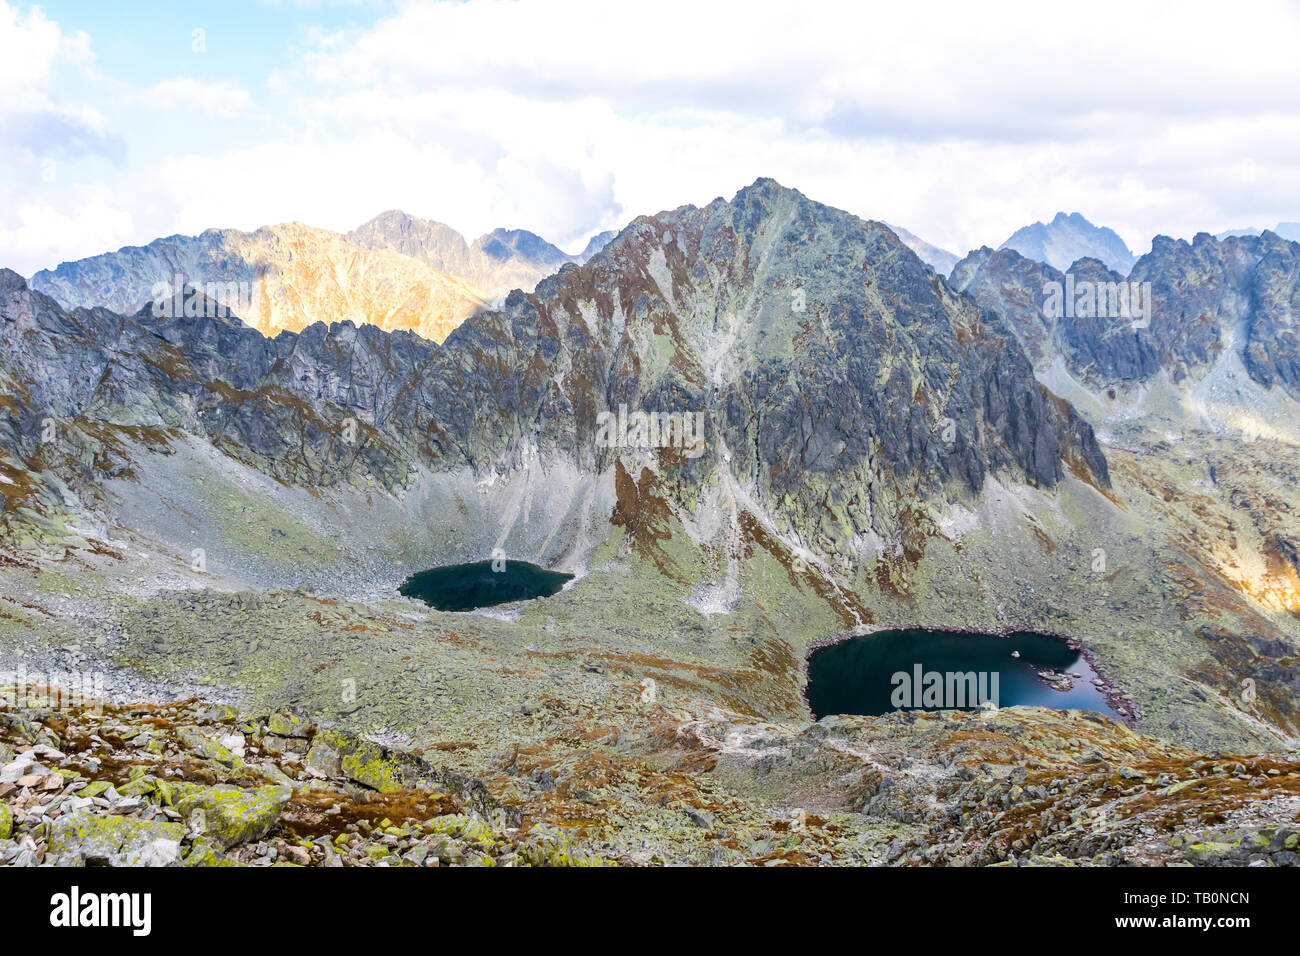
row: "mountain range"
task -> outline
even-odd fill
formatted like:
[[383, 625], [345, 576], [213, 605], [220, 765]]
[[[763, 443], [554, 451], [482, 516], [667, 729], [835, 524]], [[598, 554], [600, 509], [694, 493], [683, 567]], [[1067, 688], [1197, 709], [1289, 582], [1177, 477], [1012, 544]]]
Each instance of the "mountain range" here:
[[[101, 306], [131, 315], [156, 297], [156, 285], [208, 287], [212, 299], [266, 335], [298, 330], [321, 318], [373, 324], [387, 330], [409, 330], [438, 343], [470, 313], [499, 305], [511, 289], [531, 290], [539, 280], [569, 263], [583, 264], [615, 236], [613, 230], [594, 235], [580, 254], [571, 256], [528, 230], [493, 230], [470, 243], [450, 226], [390, 209], [344, 235], [296, 223], [263, 227], [253, 232], [213, 229], [196, 236], [174, 236], [42, 270], [31, 277], [31, 288], [48, 294], [66, 308]], [[1112, 230], [1095, 226], [1079, 214], [1060, 213], [1049, 223], [1036, 223], [1019, 230], [1000, 246], [1063, 272], [1083, 257], [1095, 259], [1125, 275], [1137, 259]], [[889, 225], [901, 241], [941, 276], [949, 276], [962, 257], [927, 242], [904, 227]], [[1283, 223], [1277, 232], [1285, 238], [1290, 224]]]
[[[747, 860], [783, 852], [768, 805], [837, 814], [833, 853], [904, 862], [998, 862], [1031, 853], [1096, 861], [1197, 860], [1178, 828], [1203, 827], [1218, 840], [1248, 793], [1260, 820], [1294, 812], [1291, 751], [1300, 739], [1300, 342], [1300, 246], [1277, 237], [1165, 239], [1123, 273], [1086, 255], [1061, 269], [1008, 248], [974, 250], [942, 277], [896, 231], [761, 178], [729, 199], [641, 216], [579, 262], [525, 233], [494, 233], [469, 245], [448, 228], [391, 211], [347, 235], [307, 233], [300, 264], [293, 230], [173, 238], [132, 253], [128, 281], [110, 256], [32, 278], [0, 271], [0, 536], [4, 590], [0, 654], [101, 666], [179, 695], [218, 687], [253, 708], [289, 707], [391, 747], [418, 747], [538, 820], [576, 820], [628, 858], [694, 859], [719, 814], [764, 818], [762, 844], [737, 836]], [[912, 627], [1066, 635], [1083, 647], [1124, 720], [1017, 708], [1005, 717], [812, 718], [803, 692], [809, 651], [845, 635]], [[419, 609], [395, 590], [411, 572], [500, 554], [575, 575], [560, 594], [491, 613], [459, 614]], [[470, 310], [441, 336], [334, 313], [324, 300], [379, 301], [388, 262], [456, 285], [447, 305]], [[164, 310], [124, 294], [162, 267], [216, 282], [254, 275], [272, 304], [246, 323], [182, 284]], [[598, 422], [625, 409], [702, 421], [702, 454], [671, 443], [611, 442]], [[1150, 286], [1148, 317], [1056, 313], [1049, 290], [1119, 286]], [[1115, 815], [1103, 841], [1072, 828], [1079, 799]], [[1222, 750], [1231, 786], [1210, 792], [1199, 774]], [[1191, 824], [1151, 817], [1179, 789]], [[491, 309], [489, 292], [544, 269]], [[1003, 811], [1033, 797], [1032, 826]], [[1093, 236], [1066, 216], [1064, 236]]]
[[[1292, 241], [1300, 241], [1300, 222], [1281, 222], [1270, 231], [1280, 237]], [[1265, 230], [1251, 227], [1231, 230], [1215, 235], [1220, 240], [1235, 236], [1244, 236], [1259, 237]]]
[[345, 235], [296, 223], [264, 227], [252, 232], [211, 229], [197, 236], [176, 235], [37, 272], [30, 281], [33, 289], [47, 293], [68, 308], [100, 306], [131, 315], [159, 297], [158, 285], [170, 289], [187, 285], [208, 291], [226, 314], [236, 314], [265, 335], [301, 330], [323, 316], [386, 329], [412, 331], [438, 342], [469, 315], [498, 301], [513, 288], [530, 287], [564, 263], [584, 261], [613, 235], [605, 232], [593, 238], [580, 256], [570, 256], [528, 231], [496, 229], [469, 244], [449, 226], [390, 210]]
[[[761, 496], [797, 513], [816, 537], [845, 544], [861, 533], [898, 534], [906, 487], [940, 489], [952, 482], [978, 493], [988, 472], [1010, 467], [1044, 488], [1061, 480], [1063, 456], [1104, 484], [1106, 466], [1086, 425], [1050, 400], [1017, 347], [1012, 330], [927, 278], [927, 270], [884, 226], [859, 221], [763, 180], [734, 199], [635, 222], [583, 269], [564, 268], [530, 293], [513, 292], [500, 312], [482, 312], [458, 326], [441, 346], [344, 320], [268, 339], [236, 318], [181, 315], [159, 320], [149, 305], [103, 326], [103, 308], [65, 310], [9, 273], [10, 316], [26, 316], [56, 344], [37, 355], [24, 355], [21, 334], [10, 345], [15, 392], [34, 416], [42, 407], [74, 419], [89, 410], [119, 426], [186, 429], [278, 470], [279, 477], [325, 485], [348, 477], [338, 466], [349, 455], [320, 420], [312, 443], [261, 419], [322, 402], [358, 413], [377, 430], [364, 450], [385, 456], [367, 467], [396, 485], [414, 461], [444, 468], [518, 466], [525, 446], [599, 472], [615, 457], [595, 445], [595, 414], [610, 404], [706, 411], [717, 433], [708, 456], [684, 466], [681, 478], [718, 468], [724, 454], [732, 472]], [[404, 248], [429, 259], [441, 252], [427, 232]], [[843, 504], [827, 514], [820, 485], [828, 482]], [[770, 260], [757, 272], [749, 249], [761, 243]], [[954, 423], [957, 436], [946, 443], [935, 436], [945, 420]], [[893, 475], [888, 486], [865, 481], [874, 468]], [[286, 454], [292, 444], [313, 455]]]

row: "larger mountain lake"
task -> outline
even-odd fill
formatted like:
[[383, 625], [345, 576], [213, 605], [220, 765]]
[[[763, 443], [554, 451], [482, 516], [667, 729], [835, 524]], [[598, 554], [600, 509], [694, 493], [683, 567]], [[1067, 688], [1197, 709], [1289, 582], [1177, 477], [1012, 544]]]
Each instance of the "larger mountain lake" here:
[[1029, 632], [1016, 632], [1006, 636], [925, 630], [894, 630], [861, 636], [813, 650], [808, 662], [807, 700], [815, 718], [836, 714], [878, 715], [900, 710], [978, 709], [985, 700], [996, 706], [1033, 705], [1059, 709], [1082, 709], [1120, 717], [1094, 682], [1098, 677], [1080, 651], [1059, 637]]
[[524, 561], [508, 560], [486, 560], [435, 568], [413, 574], [399, 586], [399, 594], [420, 600], [440, 611], [465, 611], [554, 595], [575, 575], [550, 570]]

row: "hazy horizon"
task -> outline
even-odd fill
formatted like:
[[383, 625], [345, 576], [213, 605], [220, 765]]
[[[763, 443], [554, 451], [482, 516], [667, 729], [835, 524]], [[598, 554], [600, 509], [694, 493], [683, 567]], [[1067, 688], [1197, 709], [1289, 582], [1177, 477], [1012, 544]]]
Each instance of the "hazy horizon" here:
[[1268, 32], [1209, 3], [1179, 6], [1176, 20], [1158, 8], [1097, 3], [1084, 24], [1071, 12], [1010, 3], [995, 14], [957, 6], [925, 14], [805, 4], [796, 18], [776, 5], [659, 4], [655, 18], [585, 0], [546, 4], [374, 2], [191, 4], [185, 9], [146, 10], [124, 29], [123, 10], [72, 0], [35, 4], [0, 2], [0, 73], [4, 215], [0, 215], [0, 263], [25, 273], [167, 235], [296, 221], [344, 232], [391, 207], [448, 224], [470, 239], [496, 227], [528, 229], [571, 253], [595, 234], [663, 209], [706, 204], [765, 175], [860, 217], [890, 222], [958, 255], [1066, 210], [1115, 230], [1139, 256], [1157, 233], [1184, 238], [1300, 219], [1300, 175], [1291, 160], [1300, 145], [1300, 70], [1288, 48], [1300, 19], [1293, 4], [1267, 4]]

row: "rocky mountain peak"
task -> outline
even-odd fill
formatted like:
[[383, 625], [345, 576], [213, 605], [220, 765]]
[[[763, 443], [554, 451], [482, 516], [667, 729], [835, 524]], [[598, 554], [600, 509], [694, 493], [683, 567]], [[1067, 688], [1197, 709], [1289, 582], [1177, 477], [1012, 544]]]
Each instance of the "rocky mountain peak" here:
[[590, 239], [579, 257], [581, 261], [585, 262], [601, 251], [618, 233], [614, 230], [606, 230], [595, 235]]
[[[951, 291], [886, 227], [818, 203], [769, 179], [761, 179], [732, 198], [639, 218], [589, 264], [567, 267], [539, 284], [534, 294], [512, 294], [502, 311], [475, 315], [453, 334], [425, 374], [426, 387], [447, 397], [435, 407], [435, 431], [463, 435], [478, 421], [518, 421], [539, 449], [565, 448], [587, 467], [606, 468], [611, 455], [595, 443], [594, 415], [620, 405], [675, 414], [701, 412], [712, 437], [703, 458], [678, 465], [690, 483], [713, 469], [725, 469], [789, 527], [843, 542], [869, 530], [894, 535], [909, 496], [931, 497], [950, 485], [977, 492], [991, 472], [1006, 470], [1048, 488], [1069, 468], [1104, 486], [1107, 467], [1088, 426], [1033, 381], [1032, 370], [1009, 328]], [[478, 461], [509, 456], [513, 428], [476, 437], [472, 458]], [[518, 383], [466, 377], [465, 368], [529, 368], [522, 393]], [[826, 494], [843, 498], [844, 509], [825, 509]]]
[[421, 261], [449, 275], [466, 275], [471, 271], [469, 245], [461, 234], [451, 227], [442, 223], [413, 216], [401, 210], [393, 209], [382, 213], [348, 233], [346, 239], [365, 249], [391, 249]]
[[1029, 258], [1044, 262], [1059, 270], [1067, 270], [1078, 258], [1089, 257], [1098, 259], [1117, 271], [1127, 274], [1136, 259], [1121, 238], [1112, 229], [1096, 226], [1079, 213], [1058, 212], [1049, 223], [1037, 222], [1018, 230], [999, 247], [1012, 249]]
[[28, 287], [26, 279], [15, 271], [7, 268], [0, 268], [0, 294], [9, 294], [21, 291], [25, 291]]
[[555, 267], [574, 260], [555, 246], [533, 233], [523, 229], [502, 229], [498, 228], [475, 241], [474, 248], [495, 259], [506, 262], [517, 259], [533, 264]]

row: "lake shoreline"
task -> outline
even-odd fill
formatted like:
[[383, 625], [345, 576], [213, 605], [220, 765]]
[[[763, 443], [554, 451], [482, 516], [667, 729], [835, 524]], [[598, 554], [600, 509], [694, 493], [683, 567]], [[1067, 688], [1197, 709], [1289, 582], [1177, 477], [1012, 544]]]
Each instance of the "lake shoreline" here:
[[[1010, 626], [994, 629], [976, 629], [942, 625], [926, 625], [910, 627], [888, 627], [871, 630], [852, 630], [809, 641], [799, 666], [802, 680], [800, 691], [801, 697], [810, 714], [814, 714], [808, 694], [810, 683], [809, 662], [815, 652], [859, 638], [912, 630], [976, 636], [1007, 638], [1015, 634], [1035, 634], [1061, 640], [1072, 650], [1077, 651], [1101, 683], [1093, 685], [1115, 713], [1099, 715], [1135, 729], [1142, 718], [1137, 704], [1124, 693], [1098, 664], [1092, 652], [1082, 640], [1072, 635], [1052, 631]], [[1039, 680], [1052, 690], [1058, 690], [1040, 676]]]
[[524, 601], [553, 596], [561, 591], [576, 576], [568, 572], [555, 571], [524, 561], [496, 557], [486, 560], [433, 567], [410, 575], [396, 588], [400, 595], [420, 602], [439, 611], [458, 613], [471, 613]]

